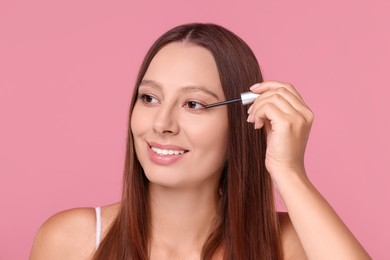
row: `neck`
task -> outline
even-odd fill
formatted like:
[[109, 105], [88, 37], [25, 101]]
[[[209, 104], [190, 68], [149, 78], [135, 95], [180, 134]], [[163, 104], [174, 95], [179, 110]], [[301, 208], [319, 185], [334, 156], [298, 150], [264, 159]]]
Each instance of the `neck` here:
[[216, 189], [204, 188], [205, 189], [197, 188], [175, 189], [149, 184], [151, 217], [151, 245], [152, 253], [157, 251], [161, 254], [166, 256], [174, 254], [180, 254], [183, 252], [194, 252], [200, 253], [204, 243], [214, 228], [214, 222], [217, 212], [217, 205], [218, 197]]

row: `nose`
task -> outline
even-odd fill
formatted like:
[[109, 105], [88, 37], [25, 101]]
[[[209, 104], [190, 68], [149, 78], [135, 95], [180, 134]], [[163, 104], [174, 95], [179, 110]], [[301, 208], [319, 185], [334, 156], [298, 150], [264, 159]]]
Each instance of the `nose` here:
[[174, 106], [161, 105], [155, 115], [153, 123], [153, 131], [159, 134], [170, 135], [174, 135], [178, 133], [180, 128], [177, 119], [177, 112]]

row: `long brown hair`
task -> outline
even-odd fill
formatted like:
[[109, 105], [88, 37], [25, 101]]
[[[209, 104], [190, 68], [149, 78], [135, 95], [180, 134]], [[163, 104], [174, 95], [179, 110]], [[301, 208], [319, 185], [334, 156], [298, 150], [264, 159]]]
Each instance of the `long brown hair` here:
[[[229, 126], [227, 159], [220, 185], [222, 193], [219, 203], [219, 215], [214, 230], [205, 243], [202, 250], [202, 259], [212, 259], [220, 248], [223, 253], [223, 259], [237, 259], [241, 260], [254, 259], [282, 259], [283, 255], [281, 247], [278, 216], [275, 210], [272, 183], [271, 179], [265, 168], [265, 160], [266, 140], [264, 130], [255, 130], [246, 121], [247, 116], [246, 107], [236, 103], [228, 106], [228, 118]], [[148, 181], [134, 151], [133, 137], [131, 131], [130, 120], [137, 95], [137, 88], [153, 58], [159, 50], [169, 43], [181, 41], [201, 46], [209, 50], [213, 56], [217, 65], [224, 94], [227, 99], [238, 98], [242, 92], [248, 91], [248, 87], [255, 83], [263, 81], [259, 66], [254, 54], [247, 44], [235, 34], [218, 25], [193, 23], [178, 26], [163, 34], [152, 46], [146, 55], [140, 69], [135, 86], [129, 114], [129, 124], [123, 183], [123, 192], [119, 212], [116, 218], [95, 254], [94, 259], [104, 260], [111, 259], [124, 259], [145, 260], [149, 258], [150, 220], [148, 197]]]

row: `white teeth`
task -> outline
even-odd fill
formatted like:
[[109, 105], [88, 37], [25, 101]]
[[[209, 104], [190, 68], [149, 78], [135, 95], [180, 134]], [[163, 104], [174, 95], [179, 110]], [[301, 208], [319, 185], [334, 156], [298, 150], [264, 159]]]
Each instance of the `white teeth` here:
[[155, 147], [151, 147], [151, 149], [155, 152], [160, 155], [175, 155], [184, 154], [184, 150], [172, 150], [160, 149]]

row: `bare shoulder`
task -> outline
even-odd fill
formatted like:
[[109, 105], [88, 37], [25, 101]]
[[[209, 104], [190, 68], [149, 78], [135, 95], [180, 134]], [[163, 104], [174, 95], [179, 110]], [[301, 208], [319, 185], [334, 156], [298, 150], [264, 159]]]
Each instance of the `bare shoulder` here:
[[113, 204], [105, 206], [101, 208], [102, 230], [103, 238], [107, 232], [116, 218], [118, 214], [120, 206], [120, 203], [115, 203], [117, 204]]
[[285, 260], [294, 259], [307, 259], [307, 257], [297, 234], [293, 225], [287, 212], [280, 212], [278, 213], [281, 230], [281, 237], [283, 250], [284, 254], [284, 258]]
[[[30, 260], [43, 259], [65, 259], [69, 260], [74, 259], [90, 259], [92, 256], [96, 248], [96, 216], [94, 208], [76, 208], [57, 213], [44, 222], [38, 231], [35, 238], [30, 256]], [[108, 227], [111, 222], [112, 216], [115, 214], [116, 204], [102, 207], [102, 223]]]

